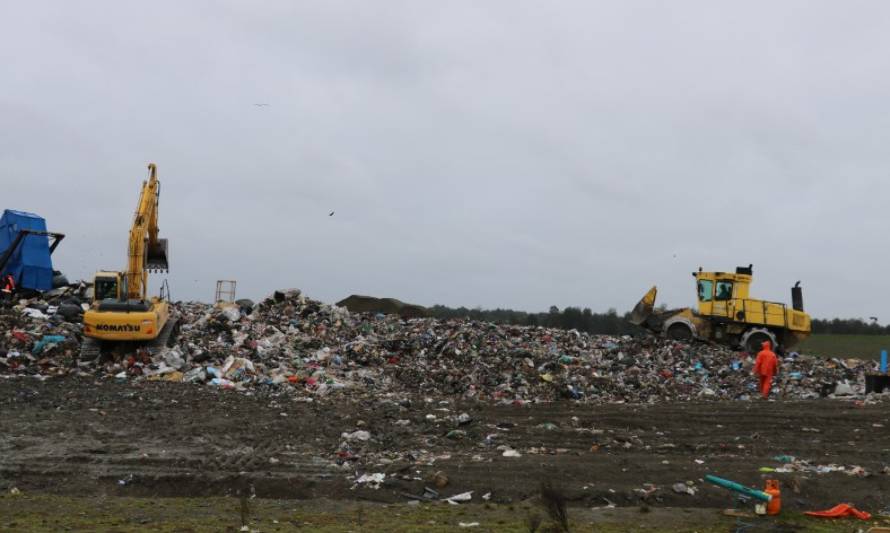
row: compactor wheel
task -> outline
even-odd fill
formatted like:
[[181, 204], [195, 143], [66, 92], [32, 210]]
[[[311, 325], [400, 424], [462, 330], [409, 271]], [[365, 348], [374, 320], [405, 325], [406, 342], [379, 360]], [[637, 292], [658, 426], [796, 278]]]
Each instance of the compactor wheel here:
[[741, 345], [749, 354], [755, 354], [759, 352], [764, 341], [769, 341], [773, 350], [776, 350], [777, 342], [774, 334], [765, 328], [752, 328], [745, 333], [741, 340]]
[[685, 323], [675, 323], [668, 327], [666, 334], [668, 338], [680, 341], [691, 341], [693, 337], [692, 330]]

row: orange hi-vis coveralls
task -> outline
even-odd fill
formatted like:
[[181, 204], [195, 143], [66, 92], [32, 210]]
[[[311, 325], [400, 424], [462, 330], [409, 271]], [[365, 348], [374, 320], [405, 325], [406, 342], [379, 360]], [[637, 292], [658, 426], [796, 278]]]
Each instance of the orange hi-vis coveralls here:
[[757, 355], [754, 366], [754, 373], [759, 376], [759, 385], [761, 393], [764, 398], [768, 398], [770, 393], [773, 376], [777, 373], [778, 367], [778, 363], [776, 355], [772, 352], [769, 341], [764, 341], [762, 345], [762, 349]]

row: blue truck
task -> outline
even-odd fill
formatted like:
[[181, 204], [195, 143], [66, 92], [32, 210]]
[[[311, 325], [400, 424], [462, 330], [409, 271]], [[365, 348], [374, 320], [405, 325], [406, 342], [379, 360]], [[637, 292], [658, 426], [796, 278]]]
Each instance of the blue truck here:
[[5, 210], [0, 218], [0, 280], [9, 275], [13, 276], [17, 289], [27, 289], [39, 291], [52, 290], [54, 273], [51, 256], [65, 235], [46, 231], [46, 221], [36, 214], [12, 210]]

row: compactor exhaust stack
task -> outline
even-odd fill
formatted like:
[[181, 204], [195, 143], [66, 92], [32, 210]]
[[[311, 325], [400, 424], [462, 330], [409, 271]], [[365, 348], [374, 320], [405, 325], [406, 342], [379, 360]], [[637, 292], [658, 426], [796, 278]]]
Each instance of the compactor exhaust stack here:
[[799, 311], [804, 311], [803, 302], [802, 289], [800, 286], [800, 281], [797, 281], [791, 290], [792, 296], [792, 306], [794, 310]]

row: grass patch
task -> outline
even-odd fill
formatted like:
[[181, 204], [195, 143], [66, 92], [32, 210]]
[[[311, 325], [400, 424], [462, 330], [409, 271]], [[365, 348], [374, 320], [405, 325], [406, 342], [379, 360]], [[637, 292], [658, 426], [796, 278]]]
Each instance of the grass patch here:
[[[455, 506], [440, 503], [411, 506], [403, 504], [388, 505], [347, 501], [313, 500], [306, 501], [252, 499], [247, 510], [239, 498], [187, 498], [71, 497], [40, 494], [23, 494], [18, 496], [0, 495], [0, 531], [106, 531], [121, 532], [152, 531], [169, 532], [240, 531], [244, 520], [249, 530], [262, 532], [289, 531], [340, 532], [470, 532], [521, 532], [553, 530], [554, 522], [542, 524], [540, 515], [531, 519], [512, 505], [474, 504]], [[612, 509], [605, 513], [582, 507], [573, 507], [565, 525], [573, 532], [615, 533], [629, 531], [723, 533], [738, 526], [735, 519], [722, 516], [717, 509], [688, 509], [652, 508], [650, 513], [641, 514], [637, 508]], [[878, 521], [864, 522], [846, 520], [838, 521], [809, 518], [797, 513], [785, 513], [779, 518], [762, 518], [747, 520], [762, 528], [751, 530], [824, 532], [835, 531], [841, 523], [847, 530], [878, 525]], [[461, 523], [480, 522], [478, 527], [460, 528]]]
[[813, 335], [807, 339], [796, 349], [801, 353], [828, 357], [874, 359], [879, 359], [881, 349], [890, 350], [890, 336], [878, 335], [846, 335], [830, 334], [828, 335]]

